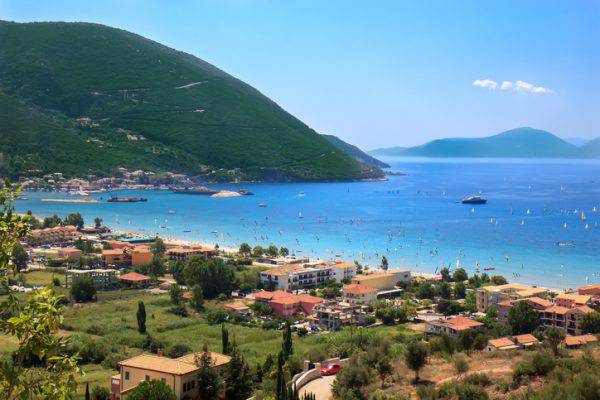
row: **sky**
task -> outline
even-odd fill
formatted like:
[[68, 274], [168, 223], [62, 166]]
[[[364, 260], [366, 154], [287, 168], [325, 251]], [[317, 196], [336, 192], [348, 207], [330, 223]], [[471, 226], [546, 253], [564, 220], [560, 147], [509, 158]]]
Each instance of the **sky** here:
[[201, 58], [252, 85], [319, 133], [333, 134], [366, 150], [382, 147], [417, 145], [436, 138], [485, 136], [522, 126], [547, 130], [560, 136], [594, 138], [600, 135], [600, 1], [525, 1], [342, 1], [180, 0], [176, 1], [108, 0], [85, 1], [77, 0], [0, 0], [0, 19], [15, 21], [78, 21], [95, 22], [128, 30]]

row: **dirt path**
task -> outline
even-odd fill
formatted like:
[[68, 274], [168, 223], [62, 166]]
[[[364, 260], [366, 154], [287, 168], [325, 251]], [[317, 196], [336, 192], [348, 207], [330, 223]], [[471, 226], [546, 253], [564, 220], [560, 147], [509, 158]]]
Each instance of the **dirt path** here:
[[[497, 374], [510, 373], [513, 371], [513, 367], [509, 366], [505, 366], [507, 367], [503, 367], [488, 369], [470, 371], [462, 377], [463, 378], [470, 375], [483, 373], [489, 375], [493, 378], [493, 375]], [[455, 375], [440, 380], [436, 383], [436, 387], [441, 385], [449, 381], [457, 379], [459, 375]]]

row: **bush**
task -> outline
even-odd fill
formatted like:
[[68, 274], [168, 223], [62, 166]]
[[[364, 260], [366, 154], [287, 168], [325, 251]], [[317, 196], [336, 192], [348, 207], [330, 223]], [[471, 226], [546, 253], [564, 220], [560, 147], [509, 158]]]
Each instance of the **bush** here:
[[70, 291], [71, 295], [74, 300], [78, 302], [89, 302], [95, 300], [96, 296], [97, 289], [94, 281], [91, 276], [82, 276], [74, 278]]
[[544, 351], [536, 353], [531, 361], [519, 364], [513, 372], [513, 380], [520, 383], [524, 378], [536, 376], [545, 376], [554, 369], [556, 365], [556, 361], [552, 354]]
[[468, 384], [485, 387], [490, 385], [491, 384], [491, 380], [489, 376], [487, 374], [483, 373], [475, 373], [464, 377], [463, 382]]
[[110, 392], [107, 388], [99, 386], [96, 386], [92, 389], [91, 394], [91, 398], [94, 400], [109, 400], [110, 398]]
[[206, 318], [207, 322], [211, 325], [219, 324], [227, 321], [228, 317], [228, 313], [226, 311], [222, 310], [209, 310], [206, 314]]
[[52, 281], [54, 286], [56, 287], [60, 287], [61, 286], [61, 282], [59, 278], [58, 277], [54, 277]]
[[366, 318], [365, 316], [364, 323], [367, 327], [368, 326], [372, 325], [376, 323], [376, 318], [372, 316], [367, 316]]
[[168, 308], [168, 312], [176, 315], [182, 317], [188, 317], [188, 315], [189, 315], [186, 307], [182, 304], [181, 304], [170, 308], [169, 310]]

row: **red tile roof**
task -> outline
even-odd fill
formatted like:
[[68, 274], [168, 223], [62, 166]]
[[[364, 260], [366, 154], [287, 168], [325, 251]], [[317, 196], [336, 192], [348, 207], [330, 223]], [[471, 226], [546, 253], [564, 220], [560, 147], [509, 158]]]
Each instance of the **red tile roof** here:
[[134, 272], [130, 272], [132, 273], [127, 273], [118, 277], [120, 278], [118, 279], [130, 282], [141, 282], [150, 280], [150, 277], [149, 277], [145, 275]]
[[373, 293], [377, 292], [377, 289], [369, 287], [369, 286], [357, 284], [349, 284], [344, 286], [342, 290], [344, 293], [355, 294], [355, 295], [362, 294], [366, 294]]
[[576, 336], [567, 335], [564, 340], [564, 343], [568, 346], [573, 346], [582, 345], [593, 342], [597, 342], [598, 340], [595, 335], [587, 334], [586, 335], [582, 335]]
[[507, 337], [506, 337], [495, 339], [491, 339], [487, 342], [491, 345], [496, 348], [509, 347], [516, 347], [514, 342]]
[[513, 338], [520, 344], [525, 345], [539, 343], [538, 339], [534, 336], [530, 334], [524, 334], [522, 335], [518, 335]]

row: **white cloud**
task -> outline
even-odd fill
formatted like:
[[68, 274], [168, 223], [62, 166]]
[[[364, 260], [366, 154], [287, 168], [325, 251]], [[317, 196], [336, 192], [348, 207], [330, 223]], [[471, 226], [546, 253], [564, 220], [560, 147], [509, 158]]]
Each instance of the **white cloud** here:
[[522, 94], [532, 93], [537, 94], [543, 94], [556, 93], [552, 89], [540, 86], [536, 86], [531, 83], [519, 80], [513, 83], [510, 81], [505, 80], [500, 84], [497, 82], [490, 79], [478, 80], [473, 81], [473, 85], [478, 87], [485, 88], [493, 90], [499, 89], [504, 91], [506, 90], [510, 90], [518, 92]]
[[497, 89], [498, 85], [498, 83], [492, 80], [488, 79], [484, 79], [482, 80], [475, 80], [473, 83], [474, 86], [476, 86], [484, 88], [488, 88], [493, 90]]

